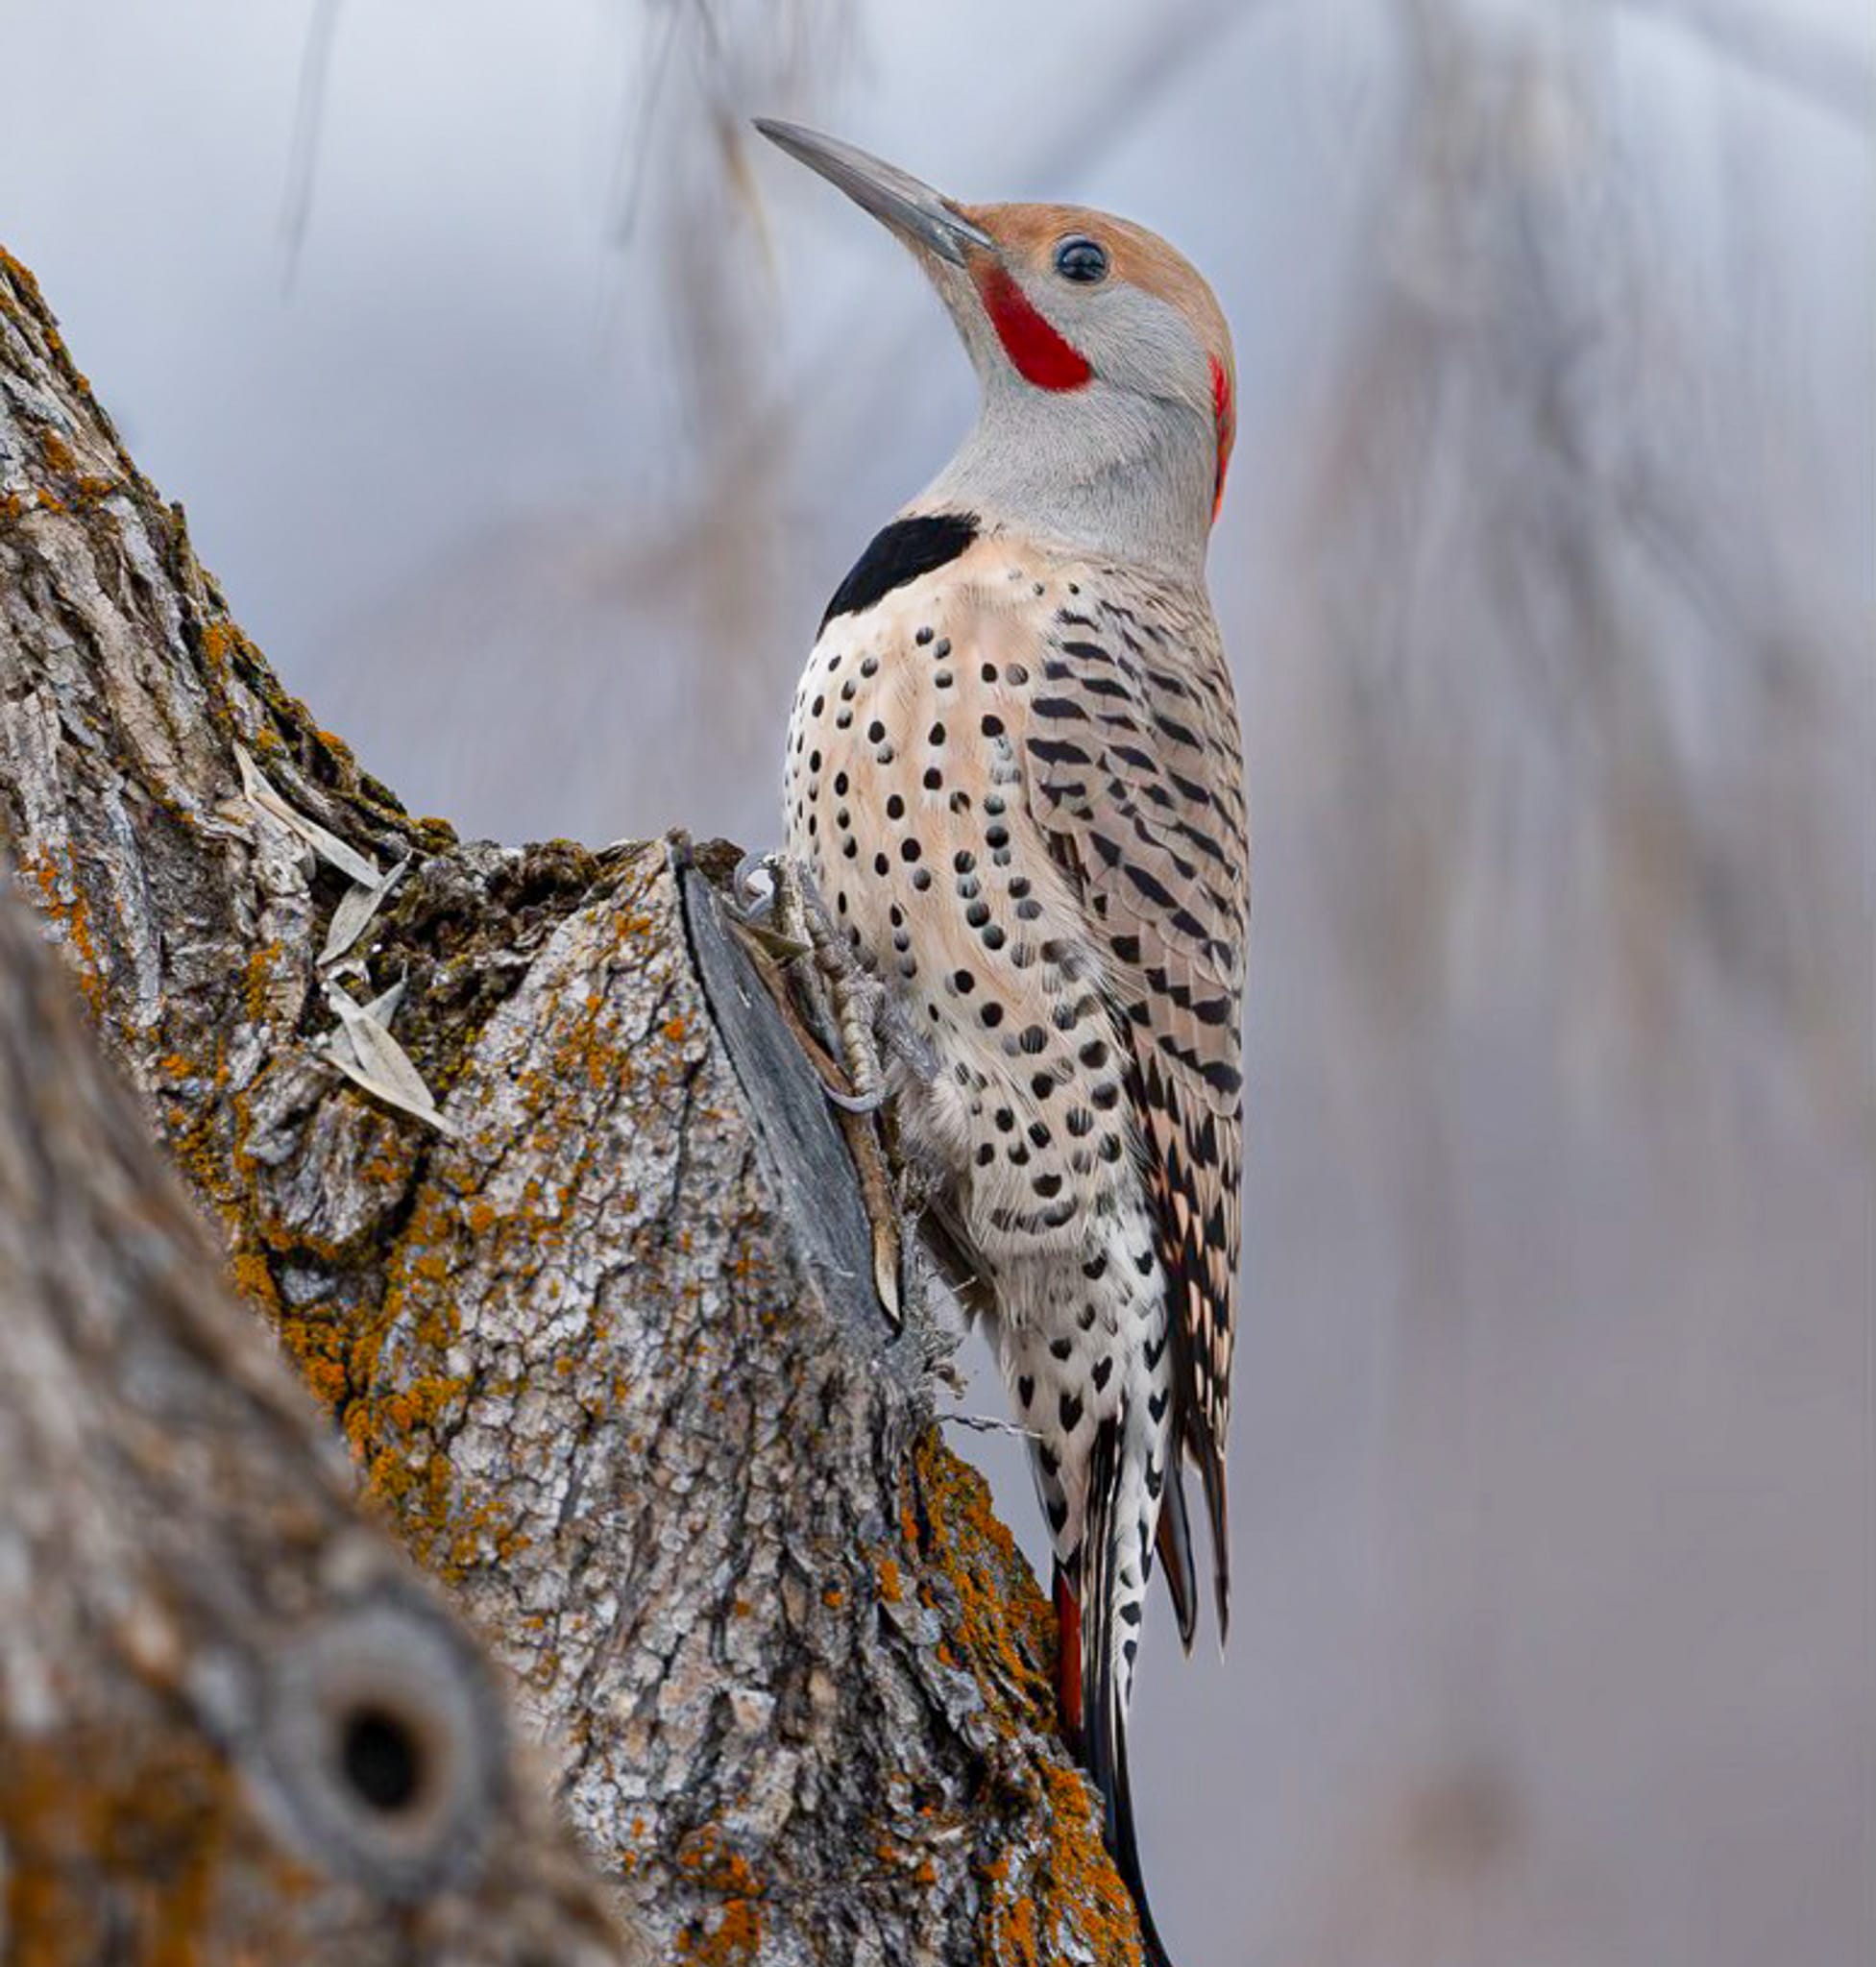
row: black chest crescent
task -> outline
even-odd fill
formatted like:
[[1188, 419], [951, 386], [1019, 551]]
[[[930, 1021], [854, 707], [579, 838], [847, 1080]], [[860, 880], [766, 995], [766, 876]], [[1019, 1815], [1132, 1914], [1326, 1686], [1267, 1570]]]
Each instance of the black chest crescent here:
[[836, 617], [863, 613], [890, 592], [952, 561], [964, 552], [978, 536], [980, 522], [974, 514], [940, 513], [896, 520], [878, 532], [837, 590], [821, 619], [822, 630]]

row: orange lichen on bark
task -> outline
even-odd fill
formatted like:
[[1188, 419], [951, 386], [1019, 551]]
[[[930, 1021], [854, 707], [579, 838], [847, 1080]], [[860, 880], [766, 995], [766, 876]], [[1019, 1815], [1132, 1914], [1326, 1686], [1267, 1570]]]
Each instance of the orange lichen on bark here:
[[[1050, 1735], [1056, 1730], [1053, 1613], [1005, 1525], [996, 1518], [985, 1479], [949, 1451], [932, 1428], [920, 1439], [912, 1461], [917, 1506], [909, 1499], [900, 1517], [922, 1571], [920, 1597], [946, 1617], [948, 1641], [934, 1656], [972, 1673], [990, 1727], [1011, 1749], [1011, 1772], [1028, 1818], [1038, 1802], [1050, 1832], [1015, 1870], [1011, 1847], [995, 1850], [979, 1868], [984, 1885], [984, 1959], [1007, 1967], [1040, 1967], [1071, 1951], [1067, 1939], [1106, 1967], [1140, 1967], [1137, 1916], [1103, 1845], [1100, 1825], [1085, 1780], [1066, 1760], [1016, 1756], [1017, 1743], [1028, 1733]], [[1039, 1775], [1039, 1798], [1025, 1770]]]
[[[463, 1506], [455, 1496], [442, 1433], [470, 1391], [470, 1377], [445, 1370], [443, 1362], [456, 1333], [449, 1300], [451, 1213], [446, 1207], [418, 1208], [387, 1263], [385, 1296], [376, 1309], [286, 1308], [280, 1299], [268, 1252], [254, 1244], [252, 1211], [235, 1205], [230, 1220], [231, 1279], [244, 1298], [262, 1312], [308, 1386], [339, 1425], [370, 1493], [388, 1508], [417, 1554], [446, 1577], [457, 1577], [477, 1562], [513, 1556], [521, 1541], [505, 1512], [492, 1501]], [[401, 1347], [396, 1379], [380, 1379], [379, 1368], [386, 1341], [395, 1329]], [[284, 1239], [294, 1249], [305, 1239]]]
[[106, 1007], [106, 975], [90, 927], [85, 895], [74, 871], [61, 869], [48, 855], [22, 855], [17, 862], [20, 879], [31, 883], [37, 890], [37, 907], [56, 925], [78, 986], [94, 1019], [102, 1021]]
[[914, 1466], [924, 1509], [926, 1539], [914, 1538], [949, 1585], [959, 1603], [949, 1636], [970, 1663], [993, 1711], [1020, 1704], [1022, 1725], [1052, 1728], [1054, 1617], [1008, 1530], [995, 1514], [989, 1491], [982, 1476], [944, 1446], [935, 1430], [928, 1430], [915, 1448]]
[[13, 1737], [0, 1761], [0, 1844], [10, 1858], [0, 1884], [0, 1923], [11, 1967], [66, 1967], [73, 1960], [111, 1954], [158, 1967], [188, 1967], [207, 1958], [218, 1917], [213, 1885], [225, 1865], [268, 1867], [283, 1894], [298, 1890], [304, 1875], [290, 1861], [256, 1847], [231, 1859], [231, 1844], [256, 1838], [241, 1789], [223, 1761], [198, 1738], [149, 1736], [115, 1727], [69, 1731], [31, 1741]]
[[703, 1967], [731, 1967], [756, 1958], [764, 1931], [759, 1902], [764, 1888], [760, 1879], [742, 1853], [725, 1845], [714, 1827], [706, 1826], [685, 1836], [673, 1856], [679, 1873], [721, 1902], [713, 1925], [692, 1920], [679, 1929], [675, 1943], [679, 1955]]

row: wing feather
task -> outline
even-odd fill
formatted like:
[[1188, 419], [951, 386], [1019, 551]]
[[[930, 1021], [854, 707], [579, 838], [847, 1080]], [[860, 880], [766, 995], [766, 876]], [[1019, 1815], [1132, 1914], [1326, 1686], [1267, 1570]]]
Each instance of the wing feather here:
[[1229, 1616], [1225, 1458], [1239, 1254], [1242, 1109], [1241, 1015], [1249, 898], [1248, 834], [1236, 703], [1217, 629], [1203, 596], [1106, 571], [1051, 619], [1026, 729], [1028, 796], [1034, 816], [1064, 848], [1109, 961], [1109, 974], [1134, 1057], [1132, 1089], [1160, 1220], [1160, 1254], [1175, 1310], [1176, 1410], [1182, 1445], [1199, 1468], [1210, 1518], [1220, 1630]]

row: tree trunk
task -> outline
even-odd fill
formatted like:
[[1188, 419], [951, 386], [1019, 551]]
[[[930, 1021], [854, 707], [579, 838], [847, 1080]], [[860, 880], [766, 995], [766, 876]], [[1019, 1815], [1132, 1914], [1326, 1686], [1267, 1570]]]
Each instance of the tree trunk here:
[[[928, 1374], [945, 1345], [914, 1277], [897, 1325], [876, 1298], [866, 1212], [816, 1079], [723, 921], [713, 882], [725, 857], [676, 839], [605, 849], [461, 843], [441, 820], [415, 820], [280, 688], [92, 400], [25, 270], [0, 255], [0, 827], [106, 1042], [226, 1240], [233, 1277], [345, 1436], [358, 1479], [512, 1674], [520, 1709], [599, 1874], [627, 1884], [668, 1956], [771, 1961], [1138, 1960], [1137, 1932], [1082, 1781], [1053, 1736], [1049, 1615], [977, 1479], [935, 1437]], [[293, 1406], [247, 1412], [248, 1459], [163, 1495], [163, 1541], [135, 1532], [150, 1512], [37, 1454], [7, 1469], [13, 1407], [0, 1405], [0, 1559], [23, 1523], [89, 1501], [99, 1523], [76, 1571], [96, 1594], [191, 1566], [216, 1606], [268, 1598], [287, 1537], [237, 1540], [216, 1512], [266, 1508], [264, 1472], [315, 1459]], [[17, 1259], [61, 1277], [44, 1317], [76, 1392], [110, 1412], [111, 1362], [76, 1346], [92, 1305], [121, 1299], [138, 1239], [106, 1205], [115, 1166], [76, 1148], [56, 1174], [91, 1209], [97, 1233], [64, 1264], [40, 1189], [9, 1192]], [[32, 1896], [53, 1827], [77, 1823], [57, 1790], [0, 1786], [1, 1889]], [[542, 1846], [491, 1831], [477, 1867], [408, 1885], [417, 1905], [506, 1893]], [[188, 1856], [219, 1900], [280, 1897], [242, 1845], [198, 1837]], [[11, 980], [0, 1040], [56, 1099], [68, 1051], [44, 1046]], [[66, 1658], [60, 1596], [28, 1550], [25, 1658]], [[7, 1330], [4, 1378], [23, 1416], [46, 1397], [35, 1323]], [[80, 1651], [84, 1696], [102, 1716], [132, 1697], [135, 1662]], [[231, 1389], [199, 1372], [164, 1422], [172, 1447], [209, 1426]], [[37, 1695], [0, 1648], [0, 1756], [32, 1734]], [[329, 1488], [274, 1478], [273, 1491], [334, 1525], [346, 1515]], [[208, 1640], [182, 1622], [178, 1672], [215, 1681]]]
[[531, 1770], [516, 1767], [503, 1691], [479, 1648], [355, 1500], [343, 1456], [290, 1374], [217, 1277], [210, 1242], [132, 1105], [101, 1066], [68, 985], [12, 901], [0, 901], [0, 1303], [6, 1319], [0, 1433], [0, 1957], [14, 1963], [261, 1959], [283, 1962], [597, 1963], [634, 1959]]

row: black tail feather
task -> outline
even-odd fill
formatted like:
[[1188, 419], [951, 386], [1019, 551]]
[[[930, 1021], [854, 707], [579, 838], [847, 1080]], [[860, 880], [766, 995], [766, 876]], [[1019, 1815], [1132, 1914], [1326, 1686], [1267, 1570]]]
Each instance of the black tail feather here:
[[1226, 1476], [1222, 1456], [1215, 1449], [1199, 1457], [1210, 1529], [1214, 1566], [1214, 1594], [1221, 1647], [1228, 1639], [1230, 1616], [1230, 1553]]
[[1172, 1600], [1182, 1648], [1189, 1654], [1194, 1642], [1199, 1614], [1198, 1591], [1189, 1520], [1182, 1485], [1182, 1454], [1176, 1439], [1168, 1446], [1169, 1468], [1156, 1537], [1157, 1551]]
[[1120, 1680], [1115, 1668], [1115, 1586], [1119, 1538], [1126, 1532], [1116, 1510], [1120, 1492], [1122, 1418], [1116, 1416], [1102, 1423], [1097, 1433], [1090, 1468], [1082, 1551], [1083, 1712], [1084, 1763], [1102, 1800], [1106, 1844], [1135, 1905], [1148, 1967], [1171, 1967], [1170, 1957], [1157, 1933], [1149, 1904], [1135, 1838]]

